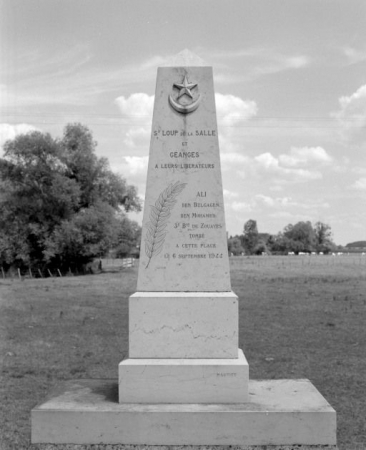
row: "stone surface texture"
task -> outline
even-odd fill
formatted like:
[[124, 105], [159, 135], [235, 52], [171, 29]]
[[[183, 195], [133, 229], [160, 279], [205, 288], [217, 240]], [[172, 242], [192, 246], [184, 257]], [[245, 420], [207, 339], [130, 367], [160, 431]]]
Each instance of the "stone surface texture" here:
[[196, 404], [139, 405], [139, 404], [118, 404], [118, 386], [116, 380], [77, 380], [66, 382], [53, 393], [47, 401], [32, 410], [32, 443], [75, 444], [109, 444], [160, 445], [220, 445], [253, 446], [280, 446], [277, 448], [296, 448], [296, 445], [319, 446], [336, 446], [336, 413], [308, 380], [289, 380], [249, 381], [250, 400], [242, 404], [212, 404], [208, 405]]
[[[140, 258], [137, 291], [210, 292], [231, 292], [220, 162], [212, 67], [164, 67], [158, 69], [151, 137]], [[187, 114], [179, 113], [172, 105], [175, 101], [186, 106], [197, 104], [198, 108]]]
[[242, 403], [248, 401], [249, 366], [242, 351], [240, 349], [236, 359], [128, 359], [121, 362], [119, 366], [119, 403], [146, 403], [150, 404], [169, 403]]
[[129, 358], [238, 358], [238, 298], [233, 292], [223, 293], [152, 293], [137, 292], [129, 298]]

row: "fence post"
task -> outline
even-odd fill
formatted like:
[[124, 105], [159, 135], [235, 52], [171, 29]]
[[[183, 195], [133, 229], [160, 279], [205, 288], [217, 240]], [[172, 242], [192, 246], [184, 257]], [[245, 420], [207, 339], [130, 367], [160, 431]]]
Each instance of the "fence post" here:
[[48, 268], [47, 270], [49, 274], [51, 278], [52, 276], [53, 278], [53, 276], [50, 270]]
[[38, 271], [39, 273], [41, 278], [43, 278], [43, 275], [40, 269], [38, 267]]
[[1, 267], [3, 279], [5, 279], [5, 275], [3, 267]]
[[31, 278], [33, 278], [31, 268], [29, 268], [30, 279]]
[[18, 274], [20, 280], [21, 278], [21, 273], [19, 267], [18, 269]]
[[59, 269], [57, 269], [58, 272], [60, 277], [62, 277], [62, 275]]

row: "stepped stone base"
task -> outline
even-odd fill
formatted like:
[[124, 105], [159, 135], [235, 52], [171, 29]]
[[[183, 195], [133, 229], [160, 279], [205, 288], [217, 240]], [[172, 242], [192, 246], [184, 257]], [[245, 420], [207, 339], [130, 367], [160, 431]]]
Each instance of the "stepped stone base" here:
[[[336, 414], [334, 410], [308, 380], [287, 380], [249, 381], [249, 389], [250, 401], [242, 404], [118, 404], [118, 384], [116, 380], [74, 380], [66, 382], [53, 393], [46, 402], [34, 408], [31, 413], [32, 427], [32, 443], [60, 445], [62, 447], [43, 447], [48, 450], [52, 448], [74, 450], [63, 444], [74, 444], [76, 450], [114, 450], [110, 445], [117, 445], [114, 449], [125, 448], [124, 445], [159, 446], [171, 445], [186, 446], [238, 446], [244, 449], [254, 449], [279, 450], [299, 450], [336, 448]], [[79, 448], [76, 444], [82, 444], [86, 447]], [[96, 445], [95, 449], [87, 446], [92, 444]]]
[[167, 403], [209, 403], [213, 404], [230, 403], [243, 403], [249, 400], [248, 388], [249, 378], [249, 367], [242, 350], [238, 350], [236, 359], [126, 359], [119, 364], [119, 403], [126, 403], [154, 404]]

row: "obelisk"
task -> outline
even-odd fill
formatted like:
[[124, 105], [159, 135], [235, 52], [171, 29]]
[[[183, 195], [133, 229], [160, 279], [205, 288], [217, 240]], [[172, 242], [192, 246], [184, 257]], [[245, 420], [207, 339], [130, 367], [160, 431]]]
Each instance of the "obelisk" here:
[[238, 298], [231, 290], [219, 148], [212, 67], [192, 65], [196, 58], [185, 51], [180, 62], [186, 65], [158, 68], [151, 136], [137, 291], [129, 300], [129, 358], [119, 365], [119, 398], [121, 403], [137, 402], [218, 403], [247, 401], [248, 395], [248, 365], [243, 353], [238, 347]]

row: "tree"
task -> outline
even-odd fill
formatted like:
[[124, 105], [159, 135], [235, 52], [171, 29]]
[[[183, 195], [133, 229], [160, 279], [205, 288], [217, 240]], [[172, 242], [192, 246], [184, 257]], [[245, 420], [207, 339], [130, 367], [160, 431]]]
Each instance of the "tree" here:
[[240, 255], [244, 253], [244, 248], [242, 247], [241, 240], [239, 236], [234, 236], [236, 237], [230, 237], [228, 240], [228, 250], [229, 254], [232, 254], [236, 256]]
[[113, 234], [117, 236], [118, 227], [124, 224], [115, 217], [118, 212], [132, 210], [139, 211], [141, 207], [136, 190], [133, 186], [128, 186], [125, 179], [111, 171], [107, 159], [95, 156], [96, 144], [89, 129], [81, 124], [66, 125], [62, 140], [54, 139], [47, 133], [34, 132], [18, 136], [4, 145], [4, 156], [0, 161], [0, 262], [8, 265], [15, 264], [19, 267], [61, 264], [66, 265], [73, 261], [85, 261], [99, 255], [111, 245], [115, 245]]
[[334, 242], [333, 244], [331, 227], [327, 224], [317, 221], [314, 226], [315, 240], [315, 247], [318, 252], [328, 253], [335, 248]]
[[103, 256], [116, 242], [116, 229], [118, 225], [113, 208], [110, 205], [100, 202], [81, 210], [73, 216], [71, 220], [64, 221], [56, 227], [47, 239], [44, 253], [46, 262], [50, 263], [67, 270], [70, 266], [79, 267], [85, 264], [94, 258]]
[[140, 211], [141, 207], [135, 187], [127, 185], [126, 180], [119, 175], [110, 170], [107, 158], [97, 158], [95, 151], [97, 144], [93, 139], [91, 132], [88, 128], [80, 124], [70, 124], [65, 127], [62, 141], [60, 142], [63, 150], [63, 159], [67, 167], [69, 178], [76, 180], [81, 192], [80, 199], [80, 207], [88, 207], [100, 199], [116, 209], [122, 206], [127, 211], [133, 210]]
[[283, 234], [284, 237], [288, 239], [287, 243], [292, 251], [299, 252], [299, 251], [306, 252], [310, 252], [315, 249], [316, 239], [315, 233], [310, 221], [304, 222], [297, 222], [295, 225], [290, 224], [285, 227]]
[[242, 244], [245, 249], [246, 253], [251, 254], [253, 254], [254, 250], [254, 249], [258, 243], [259, 238], [258, 233], [257, 223], [255, 220], [249, 219], [244, 225]]
[[135, 222], [130, 220], [124, 216], [119, 217], [120, 223], [119, 230], [117, 234], [117, 245], [115, 249], [117, 257], [125, 257], [128, 255], [133, 255], [139, 257], [139, 251], [141, 243], [141, 234], [142, 228]]
[[291, 248], [292, 241], [285, 236], [284, 235], [282, 231], [275, 236], [273, 238], [271, 247], [271, 251], [275, 253], [286, 253], [289, 251], [293, 251]]
[[261, 255], [264, 253], [268, 254], [269, 252], [270, 254], [270, 250], [265, 239], [259, 239], [257, 243], [253, 249], [253, 254], [257, 255]]
[[6, 264], [30, 265], [31, 261], [37, 261], [43, 259], [44, 240], [52, 228], [63, 220], [70, 218], [78, 208], [80, 192], [77, 183], [65, 176], [66, 167], [62, 161], [60, 147], [56, 141], [48, 134], [34, 132], [29, 134], [17, 136], [13, 141], [8, 141], [4, 147], [4, 158], [0, 160], [0, 182], [1, 201], [0, 224], [0, 257]]

